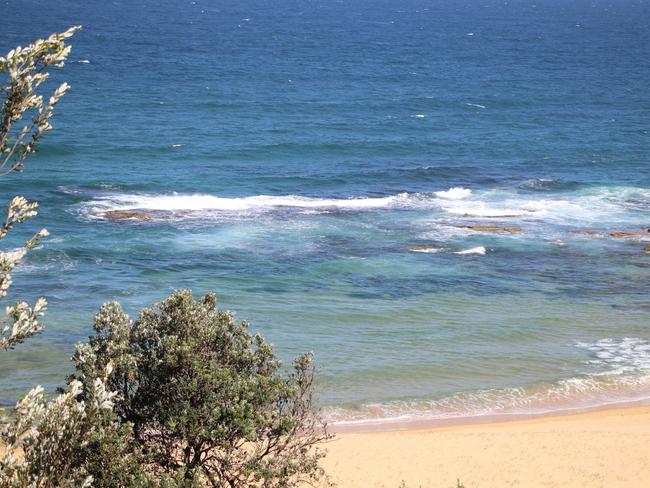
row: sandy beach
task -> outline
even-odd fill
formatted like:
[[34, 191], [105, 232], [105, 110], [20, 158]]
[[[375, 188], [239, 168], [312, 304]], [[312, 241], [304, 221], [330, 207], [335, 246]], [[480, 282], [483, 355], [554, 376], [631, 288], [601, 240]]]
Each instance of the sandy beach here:
[[650, 487], [650, 406], [637, 406], [596, 411], [585, 413], [501, 422], [388, 432], [352, 432], [338, 433], [336, 439], [329, 444], [325, 467], [339, 487], [379, 487], [396, 488], [403, 483], [408, 487], [455, 488], [459, 478], [465, 488], [517, 487], [608, 488], [641, 488]]

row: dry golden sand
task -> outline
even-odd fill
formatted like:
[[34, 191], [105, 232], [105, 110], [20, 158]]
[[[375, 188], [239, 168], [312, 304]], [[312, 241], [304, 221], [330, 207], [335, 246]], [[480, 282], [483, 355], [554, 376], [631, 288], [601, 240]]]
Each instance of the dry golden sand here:
[[584, 488], [650, 488], [650, 407], [629, 407], [578, 414], [512, 421], [392, 432], [342, 433], [327, 446], [329, 453], [323, 465], [340, 488], [357, 487], [377, 487], [398, 488], [403, 480], [409, 488], [455, 488], [457, 477], [468, 488], [543, 487]]

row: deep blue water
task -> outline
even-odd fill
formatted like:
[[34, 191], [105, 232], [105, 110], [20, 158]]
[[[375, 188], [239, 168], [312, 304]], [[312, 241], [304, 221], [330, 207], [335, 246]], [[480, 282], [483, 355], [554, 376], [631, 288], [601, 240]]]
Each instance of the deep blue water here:
[[[616, 240], [606, 235], [613, 230], [644, 230], [650, 223], [650, 27], [650, 5], [644, 1], [352, 1], [286, 1], [46, 2], [13, 0], [0, 2], [0, 52], [79, 23], [69, 64], [52, 78], [73, 85], [58, 107], [54, 127], [24, 171], [0, 181], [5, 201], [18, 192], [42, 203], [39, 217], [14, 234], [15, 241], [42, 225], [53, 235], [31, 254], [15, 277], [12, 298], [45, 295], [50, 302], [45, 333], [0, 358], [0, 404], [11, 404], [30, 386], [40, 382], [51, 390], [62, 382], [74, 342], [88, 335], [93, 314], [104, 300], [119, 300], [131, 314], [180, 287], [217, 292], [221, 301], [273, 341], [283, 358], [314, 349], [321, 372], [322, 402], [342, 417], [422, 415], [431, 417], [548, 408], [645, 397], [650, 393], [650, 256], [642, 252], [650, 235]], [[103, 214], [113, 209], [146, 211], [150, 221], [111, 222]], [[456, 226], [481, 224], [521, 227], [516, 234], [477, 232]]]

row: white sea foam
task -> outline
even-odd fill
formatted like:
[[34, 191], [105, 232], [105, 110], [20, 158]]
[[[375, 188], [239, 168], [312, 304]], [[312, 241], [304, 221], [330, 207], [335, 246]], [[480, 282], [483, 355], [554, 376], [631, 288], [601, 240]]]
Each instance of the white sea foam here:
[[521, 217], [529, 214], [533, 214], [535, 211], [523, 208], [511, 207], [507, 207], [497, 204], [491, 205], [485, 202], [479, 201], [475, 201], [462, 204], [445, 204], [441, 207], [450, 214], [472, 217], [485, 217], [489, 218], [494, 217]]
[[434, 254], [441, 253], [449, 251], [449, 249], [447, 248], [433, 247], [417, 247], [415, 248], [411, 248], [410, 250], [411, 252], [424, 253]]
[[[538, 223], [534, 229], [544, 229], [539, 223], [566, 226], [575, 226], [582, 230], [591, 226], [608, 229], [622, 230], [643, 228], [647, 223], [645, 210], [650, 208], [650, 190], [634, 188], [613, 188], [594, 189], [587, 193], [574, 193], [570, 196], [532, 195], [511, 190], [474, 191], [458, 186], [429, 193], [403, 193], [380, 197], [321, 198], [294, 195], [260, 195], [230, 198], [207, 194], [150, 194], [104, 193], [79, 205], [80, 214], [101, 218], [106, 211], [115, 210], [123, 211], [136, 210], [171, 214], [174, 218], [203, 218], [218, 217], [226, 213], [245, 213], [250, 216], [276, 210], [310, 210], [319, 211], [346, 210], [355, 211], [393, 209], [410, 209], [432, 212], [431, 217], [435, 219], [445, 218], [445, 214], [453, 219], [452, 224], [465, 222], [469, 219], [508, 219], [512, 221], [534, 221]], [[71, 193], [80, 193], [74, 189], [62, 189]]]
[[628, 210], [643, 206], [650, 198], [650, 193], [639, 195], [635, 193], [628, 195], [624, 192], [597, 191], [587, 194], [576, 194], [568, 196], [533, 198], [529, 195], [505, 190], [497, 190], [476, 192], [460, 187], [456, 187], [443, 191], [438, 191], [433, 194], [441, 200], [440, 208], [451, 215], [484, 218], [532, 218], [546, 220], [552, 223], [584, 224], [597, 223], [606, 220], [623, 223], [629, 220]]
[[641, 376], [630, 382], [617, 384], [609, 381], [601, 381], [596, 378], [572, 378], [555, 383], [525, 388], [511, 388], [479, 390], [467, 393], [462, 393], [435, 400], [398, 401], [382, 403], [366, 404], [356, 409], [334, 408], [325, 409], [324, 413], [327, 419], [335, 425], [346, 425], [393, 422], [415, 420], [442, 420], [471, 418], [500, 415], [542, 414], [601, 406], [650, 399], [650, 376]]
[[455, 252], [453, 253], [456, 254], [460, 255], [477, 254], [482, 255], [486, 254], [486, 248], [482, 246], [479, 246], [471, 248]]
[[459, 255], [468, 255], [475, 254], [482, 255], [486, 254], [486, 247], [480, 246], [458, 251], [452, 251], [452, 249], [444, 247], [428, 247], [422, 246], [420, 247], [415, 247], [410, 249], [411, 252], [421, 253], [434, 254], [449, 252]]
[[606, 338], [592, 343], [578, 342], [576, 346], [590, 351], [595, 357], [589, 361], [592, 364], [603, 367], [604, 371], [599, 374], [617, 374], [619, 375], [635, 371], [650, 371], [650, 342], [637, 338], [625, 338], [617, 340], [610, 338]]
[[467, 106], [475, 107], [477, 108], [486, 109], [487, 107], [485, 105], [472, 103], [466, 103]]
[[228, 213], [243, 213], [252, 214], [284, 209], [298, 209], [301, 214], [316, 213], [324, 213], [333, 209], [362, 211], [388, 208], [441, 209], [438, 199], [448, 201], [460, 200], [471, 195], [471, 190], [460, 187], [455, 187], [430, 194], [422, 193], [403, 193], [382, 197], [319, 198], [294, 195], [260, 195], [230, 198], [207, 194], [142, 194], [106, 193], [80, 205], [82, 214], [92, 217], [102, 217], [106, 211], [140, 211], [151, 212], [153, 217], [158, 213], [173, 214], [179, 218], [201, 218]]
[[409, 197], [405, 194], [374, 198], [331, 198], [327, 199], [303, 197], [294, 195], [280, 196], [263, 195], [244, 197], [228, 198], [205, 194], [175, 194], [161, 195], [139, 194], [111, 194], [99, 197], [82, 205], [82, 212], [94, 216], [99, 216], [108, 211], [127, 211], [136, 210], [154, 212], [180, 213], [186, 216], [187, 212], [202, 215], [212, 212], [240, 212], [263, 211], [284, 208], [311, 209], [326, 209], [330, 208], [355, 210], [374, 209], [395, 206], [405, 202]]
[[[545, 195], [541, 198], [505, 190], [497, 190], [478, 192], [460, 200], [450, 200], [441, 202], [442, 209], [452, 215], [487, 218], [491, 217], [532, 218], [550, 223], [576, 225], [583, 227], [606, 223], [611, 226], [643, 225], [644, 219], [638, 211], [650, 204], [650, 190], [629, 188], [601, 188], [588, 192], [557, 196]], [[633, 215], [634, 210], [638, 215]]]
[[461, 187], [453, 187], [444, 191], [440, 191], [434, 192], [435, 196], [439, 198], [451, 200], [459, 200], [464, 199], [472, 195], [472, 190]]

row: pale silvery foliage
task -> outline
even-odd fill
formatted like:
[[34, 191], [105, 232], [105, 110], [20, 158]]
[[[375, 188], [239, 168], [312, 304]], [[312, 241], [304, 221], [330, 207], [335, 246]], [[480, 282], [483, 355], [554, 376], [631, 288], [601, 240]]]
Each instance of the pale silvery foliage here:
[[[43, 298], [39, 298], [33, 306], [24, 301], [5, 307], [5, 312], [0, 318], [0, 349], [9, 349], [42, 329], [39, 319], [43, 314], [48, 302]], [[47, 230], [42, 229], [19, 248], [0, 252], [0, 298], [5, 298], [12, 283], [12, 272], [24, 256], [27, 250], [35, 245], [40, 239], [48, 235]], [[29, 202], [22, 196], [13, 197], [8, 209], [6, 221], [0, 228], [0, 239], [4, 238], [13, 226], [36, 215], [37, 203]]]
[[[45, 102], [38, 89], [49, 78], [48, 67], [62, 67], [72, 48], [65, 42], [81, 27], [75, 26], [60, 34], [54, 34], [45, 39], [40, 39], [25, 47], [16, 47], [0, 59], [0, 73], [7, 76], [0, 89], [3, 97], [0, 118], [0, 177], [22, 169], [26, 157], [35, 150], [44, 133], [52, 128], [49, 122], [56, 104], [69, 88], [68, 83], [62, 83]], [[24, 301], [5, 307], [4, 314], [0, 316], [0, 349], [9, 349], [42, 329], [39, 319], [48, 305], [44, 298], [39, 298], [33, 306]], [[12, 272], [20, 262], [27, 250], [37, 244], [40, 239], [48, 235], [47, 230], [42, 229], [19, 248], [0, 251], [0, 298], [5, 298], [12, 283]], [[35, 216], [38, 203], [27, 201], [23, 196], [15, 196], [9, 205], [5, 222], [0, 229], [0, 239], [4, 239], [13, 226]]]
[[[130, 450], [127, 442], [131, 426], [120, 422], [114, 411], [115, 394], [107, 388], [106, 378], [111, 374], [112, 366], [109, 362], [97, 375], [85, 382], [70, 380], [66, 390], [52, 400], [47, 401], [42, 387], [33, 388], [18, 403], [10, 416], [0, 422], [0, 488], [64, 488], [99, 486], [104, 488], [145, 487], [153, 486], [141, 471], [137, 452]], [[80, 27], [73, 27], [65, 32], [41, 39], [26, 47], [17, 47], [0, 59], [0, 176], [22, 170], [25, 158], [34, 151], [43, 134], [52, 128], [49, 122], [56, 104], [69, 88], [66, 82], [61, 84], [46, 101], [37, 91], [48, 77], [47, 67], [62, 67], [71, 50], [65, 43]], [[40, 318], [47, 306], [46, 299], [40, 298], [32, 305], [24, 301], [7, 306], [0, 316], [0, 349], [9, 349], [41, 330]], [[12, 280], [12, 273], [30, 248], [49, 233], [43, 228], [19, 247], [0, 251], [0, 299], [6, 299]], [[37, 204], [17, 195], [10, 201], [4, 225], [0, 219], [0, 239], [4, 239], [13, 227], [36, 215]]]
[[[42, 387], [33, 388], [17, 405], [11, 423], [0, 432], [0, 439], [7, 451], [0, 460], [0, 486], [10, 488], [72, 487], [88, 487], [93, 485], [93, 476], [88, 473], [80, 459], [91, 440], [101, 437], [107, 429], [114, 428], [116, 422], [112, 414], [114, 400], [116, 393], [108, 391], [104, 379], [96, 378], [86, 399], [82, 399], [83, 385], [78, 381], [71, 381], [66, 391], [50, 402], [46, 401]], [[105, 372], [106, 376], [110, 375], [112, 368], [109, 364]]]
[[[62, 83], [45, 104], [43, 96], [38, 93], [38, 89], [48, 78], [50, 74], [44, 70], [49, 66], [62, 67], [72, 48], [66, 42], [81, 26], [75, 26], [62, 33], [53, 34], [46, 39], [39, 39], [24, 48], [19, 46], [0, 58], [0, 73], [7, 73], [7, 82], [1, 89], [4, 95], [0, 134], [0, 177], [16, 170], [20, 170], [27, 155], [34, 151], [39, 140], [45, 132], [52, 128], [49, 122], [56, 104], [69, 88], [68, 83]], [[35, 112], [34, 117], [22, 127], [16, 127], [27, 112]]]

